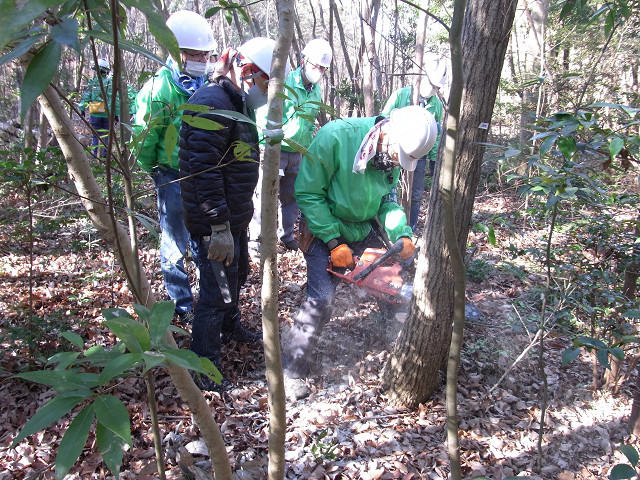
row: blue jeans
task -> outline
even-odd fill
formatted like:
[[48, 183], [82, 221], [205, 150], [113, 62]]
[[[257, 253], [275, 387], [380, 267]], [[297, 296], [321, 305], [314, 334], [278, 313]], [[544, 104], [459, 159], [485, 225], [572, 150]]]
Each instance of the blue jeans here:
[[103, 117], [92, 115], [90, 115], [90, 123], [95, 132], [97, 132], [92, 134], [92, 145], [97, 148], [94, 148], [94, 155], [98, 157], [98, 152], [101, 147], [102, 149], [102, 158], [106, 157], [106, 148], [101, 145], [99, 138], [104, 137], [106, 144], [108, 139], [109, 127], [109, 122], [108, 117]]
[[[304, 255], [307, 266], [307, 297], [301, 305], [294, 319], [294, 323], [291, 329], [282, 341], [283, 363], [284, 374], [291, 378], [303, 378], [307, 376], [313, 364], [313, 354], [323, 329], [331, 317], [332, 307], [336, 289], [340, 279], [327, 271], [329, 265], [330, 251], [326, 244], [318, 238], [314, 238]], [[362, 241], [349, 244], [355, 255], [360, 255], [368, 247], [382, 247], [382, 242], [373, 231]]]
[[246, 231], [240, 234], [234, 234], [234, 258], [231, 265], [224, 267], [225, 274], [228, 282], [231, 295], [231, 302], [226, 304], [213, 269], [222, 264], [214, 265], [207, 257], [209, 244], [201, 237], [193, 237], [197, 246], [195, 260], [200, 272], [200, 298], [195, 308], [190, 349], [199, 356], [208, 358], [219, 367], [220, 366], [221, 332], [232, 332], [241, 320], [241, 313], [238, 306], [239, 291], [247, 277], [248, 255], [242, 251], [247, 249], [247, 236]]
[[181, 314], [192, 310], [194, 301], [188, 276], [185, 270], [183, 260], [186, 254], [188, 245], [191, 249], [192, 255], [195, 259], [197, 252], [197, 245], [192, 240], [184, 224], [182, 202], [179, 182], [175, 181], [179, 179], [179, 171], [165, 167], [155, 169], [152, 176], [157, 193], [158, 207], [161, 234], [160, 250], [161, 260], [161, 268], [165, 286], [169, 296], [176, 304], [176, 313]]
[[413, 173], [410, 214], [409, 224], [414, 232], [417, 225], [419, 213], [421, 205], [421, 200], [425, 187], [425, 177], [427, 161], [426, 156], [417, 161], [416, 167]]
[[281, 208], [281, 220], [283, 232], [279, 239], [283, 242], [294, 240], [294, 228], [299, 215], [299, 210], [294, 195], [294, 185], [299, 171], [302, 158], [302, 154], [297, 152], [281, 151], [280, 164], [280, 170], [284, 175], [280, 177], [279, 190], [279, 197]]

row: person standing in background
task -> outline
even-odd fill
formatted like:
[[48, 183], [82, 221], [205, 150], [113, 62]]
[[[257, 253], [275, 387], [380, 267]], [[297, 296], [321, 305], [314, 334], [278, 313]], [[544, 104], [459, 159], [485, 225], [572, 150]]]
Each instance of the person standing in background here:
[[[442, 128], [441, 126], [444, 107], [439, 97], [439, 92], [446, 79], [446, 71], [431, 75], [438, 78], [434, 83], [429, 75], [424, 75], [420, 84], [419, 104], [433, 115], [437, 123], [438, 129], [438, 135], [434, 145], [425, 157], [420, 159], [417, 164], [413, 176], [411, 194], [411, 203], [409, 224], [414, 232], [417, 225], [421, 203], [421, 199], [425, 188], [425, 175], [432, 177], [435, 170]], [[380, 115], [389, 116], [392, 110], [396, 108], [401, 108], [412, 104], [412, 97], [413, 87], [409, 86], [394, 91], [387, 101]], [[429, 170], [427, 174], [427, 159], [429, 163]]]
[[[81, 114], [84, 118], [86, 109], [89, 109], [90, 119], [90, 124], [92, 128], [92, 144], [94, 147], [94, 155], [97, 156], [100, 149], [102, 158], [106, 157], [106, 149], [98, 146], [101, 145], [100, 138], [105, 138], [109, 132], [109, 119], [107, 113], [107, 105], [111, 106], [112, 90], [112, 85], [110, 73], [110, 63], [104, 58], [98, 58], [98, 69], [94, 78], [90, 79], [78, 106]], [[119, 112], [119, 102], [116, 98], [116, 119]], [[106, 95], [106, 101], [103, 95], [103, 88]], [[93, 65], [92, 69], [97, 68]]]
[[[299, 216], [299, 210], [294, 195], [294, 186], [303, 156], [301, 149], [309, 149], [315, 130], [315, 119], [319, 111], [322, 100], [322, 91], [319, 83], [332, 62], [332, 49], [328, 41], [318, 38], [310, 41], [301, 52], [302, 57], [300, 66], [289, 74], [285, 81], [283, 112], [283, 125], [284, 139], [281, 144], [281, 150], [279, 170], [280, 179], [279, 184], [280, 218], [282, 229], [280, 240], [287, 250], [298, 250], [298, 243], [294, 235], [296, 222]], [[258, 204], [253, 221], [254, 238], [259, 238], [260, 220], [260, 212]], [[264, 127], [268, 113], [265, 106], [257, 112], [258, 124]]]
[[[216, 114], [217, 110], [237, 112], [255, 120], [255, 109], [267, 103], [267, 92], [275, 40], [259, 37], [248, 41], [236, 50], [227, 49], [218, 61], [213, 80], [191, 97], [190, 104], [207, 106], [205, 113], [185, 112], [200, 119], [199, 125], [183, 122], [180, 131], [180, 148], [179, 153], [182, 197], [186, 226], [197, 246], [196, 262], [200, 273], [200, 298], [195, 308], [190, 349], [199, 356], [208, 358], [221, 370], [221, 345], [227, 342], [252, 343], [260, 340], [261, 336], [244, 328], [238, 303], [239, 293], [248, 276], [249, 266], [247, 229], [253, 213], [252, 197], [258, 180], [259, 156], [257, 128], [252, 124]], [[196, 384], [203, 390], [221, 392], [231, 387], [231, 382], [224, 378], [220, 385], [207, 377], [195, 375]], [[240, 149], [243, 153], [241, 158], [236, 157]], [[204, 128], [208, 121], [212, 128]]]
[[189, 245], [193, 257], [197, 257], [197, 245], [192, 241], [184, 223], [179, 178], [178, 146], [176, 141], [172, 151], [166, 151], [165, 139], [168, 131], [177, 137], [182, 121], [178, 108], [186, 102], [205, 83], [211, 53], [217, 51], [217, 44], [213, 37], [213, 31], [207, 20], [195, 12], [181, 10], [171, 15], [166, 23], [176, 38], [180, 51], [181, 68], [173, 57], [167, 58], [167, 66], [163, 66], [143, 87], [137, 95], [134, 131], [137, 135], [148, 128], [136, 153], [139, 167], [151, 175], [156, 189], [161, 235], [160, 249], [162, 274], [169, 297], [176, 303], [175, 312], [184, 323], [191, 323], [193, 315], [194, 299], [183, 261]]

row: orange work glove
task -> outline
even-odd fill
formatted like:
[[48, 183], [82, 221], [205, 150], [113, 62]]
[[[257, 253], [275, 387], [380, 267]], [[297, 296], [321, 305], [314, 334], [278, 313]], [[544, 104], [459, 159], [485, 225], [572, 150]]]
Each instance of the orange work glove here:
[[353, 257], [353, 253], [347, 244], [341, 244], [331, 250], [331, 261], [334, 267], [344, 268], [348, 268], [352, 269], [356, 266]]
[[399, 255], [401, 259], [406, 260], [412, 257], [415, 252], [416, 247], [413, 243], [410, 238], [406, 237], [401, 237], [403, 244], [403, 248], [400, 252]]

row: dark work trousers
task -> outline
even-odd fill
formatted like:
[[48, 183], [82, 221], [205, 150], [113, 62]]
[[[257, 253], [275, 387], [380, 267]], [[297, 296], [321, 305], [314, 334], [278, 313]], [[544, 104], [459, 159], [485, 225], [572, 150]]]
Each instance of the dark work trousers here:
[[[303, 378], [307, 376], [313, 364], [314, 352], [323, 328], [329, 320], [331, 316], [334, 297], [339, 278], [327, 271], [331, 254], [327, 244], [315, 237], [304, 254], [307, 266], [307, 295], [295, 317], [293, 326], [286, 336], [282, 338], [283, 366], [285, 375], [291, 378]], [[348, 244], [358, 257], [367, 248], [384, 246], [373, 229], [363, 241]]]
[[197, 247], [197, 255], [195, 260], [200, 272], [200, 297], [195, 308], [190, 349], [199, 356], [209, 358], [216, 366], [220, 366], [221, 338], [221, 333], [233, 331], [241, 319], [241, 313], [238, 306], [239, 291], [247, 277], [248, 267], [247, 232], [233, 234], [234, 244], [234, 258], [231, 265], [224, 267], [225, 274], [228, 282], [231, 295], [231, 303], [225, 303], [211, 261], [207, 257], [209, 244], [200, 237], [194, 237]]
[[425, 175], [427, 163], [427, 158], [423, 157], [417, 161], [416, 167], [413, 173], [411, 196], [411, 203], [409, 225], [415, 231], [417, 225], [421, 204], [421, 200], [425, 187]]
[[299, 210], [294, 195], [294, 185], [299, 171], [302, 158], [302, 153], [294, 152], [281, 151], [280, 169], [279, 197], [281, 208], [281, 220], [283, 232], [279, 239], [284, 243], [294, 240], [294, 228], [299, 215]]
[[104, 139], [104, 143], [108, 145], [109, 121], [108, 117], [103, 117], [92, 115], [90, 115], [90, 123], [92, 127], [95, 131], [95, 133], [92, 133], [92, 145], [96, 147], [94, 150], [94, 155], [97, 156], [100, 149], [101, 149], [101, 157], [106, 157], [106, 149], [100, 142], [99, 138], [101, 137]]

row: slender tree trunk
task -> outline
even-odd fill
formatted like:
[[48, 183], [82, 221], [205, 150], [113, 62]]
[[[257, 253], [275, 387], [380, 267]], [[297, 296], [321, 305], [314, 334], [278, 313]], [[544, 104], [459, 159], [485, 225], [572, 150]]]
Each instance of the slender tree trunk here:
[[362, 60], [363, 80], [364, 108], [365, 116], [374, 116], [376, 113], [374, 93], [379, 90], [379, 82], [376, 81], [379, 70], [379, 65], [375, 43], [375, 32], [377, 20], [377, 16], [380, 5], [380, 0], [361, 0], [360, 18], [362, 29], [364, 52]]
[[[391, 403], [413, 406], [428, 399], [438, 385], [438, 372], [449, 350], [454, 300], [454, 283], [450, 258], [442, 247], [445, 243], [443, 227], [443, 201], [441, 193], [435, 189], [431, 192], [428, 218], [414, 282], [414, 296], [410, 305], [408, 318], [397, 340], [382, 374], [382, 385], [387, 390]], [[481, 127], [490, 123], [511, 28], [515, 14], [516, 0], [470, 0], [466, 11], [463, 35], [464, 73], [464, 91], [459, 127], [454, 196], [456, 223], [456, 236], [460, 250], [465, 248], [475, 195], [480, 176], [480, 169], [489, 130]], [[436, 179], [440, 175], [437, 166]]]
[[444, 212], [446, 245], [450, 255], [454, 286], [453, 326], [447, 366], [446, 398], [447, 420], [447, 447], [449, 452], [451, 480], [462, 480], [460, 453], [459, 449], [457, 395], [458, 373], [465, 321], [465, 268], [462, 251], [456, 239], [456, 215], [454, 202], [457, 140], [463, 87], [462, 29], [467, 0], [455, 0], [454, 11], [449, 39], [452, 69], [452, 83], [450, 93], [450, 102], [446, 125], [446, 138], [440, 178], [440, 187]]
[[[277, 266], [277, 198], [279, 186], [280, 141], [271, 143], [267, 140], [264, 157], [261, 196], [261, 219], [262, 307], [262, 317], [267, 381], [269, 390], [269, 459], [268, 476], [269, 480], [280, 480], [284, 478], [285, 462], [286, 405], [279, 332], [278, 297], [279, 286]], [[274, 52], [269, 87], [269, 100], [267, 128], [274, 129], [282, 126], [283, 100], [278, 95], [282, 95], [285, 76], [285, 68], [294, 30], [294, 0], [277, 0], [279, 27], [279, 34]]]

